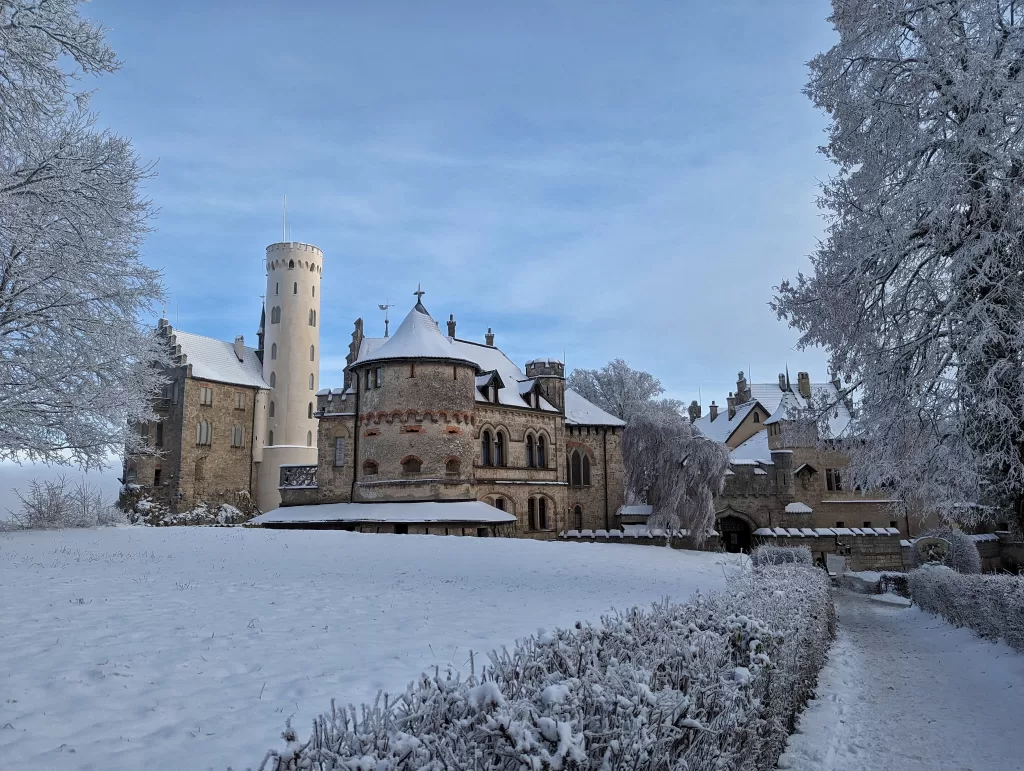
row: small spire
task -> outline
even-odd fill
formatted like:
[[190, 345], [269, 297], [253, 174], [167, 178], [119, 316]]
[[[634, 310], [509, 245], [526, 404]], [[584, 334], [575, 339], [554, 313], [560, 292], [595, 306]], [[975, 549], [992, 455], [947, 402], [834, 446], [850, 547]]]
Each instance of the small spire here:
[[425, 293], [422, 289], [419, 281], [417, 291], [413, 293], [417, 298], [417, 303], [414, 309], [426, 315], [430, 315], [422, 303], [422, 297]]

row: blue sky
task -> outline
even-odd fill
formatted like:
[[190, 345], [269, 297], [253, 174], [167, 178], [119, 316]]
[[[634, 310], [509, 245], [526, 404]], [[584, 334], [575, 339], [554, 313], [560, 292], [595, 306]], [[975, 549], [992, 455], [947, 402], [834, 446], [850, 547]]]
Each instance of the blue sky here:
[[410, 306], [418, 280], [435, 319], [455, 313], [460, 336], [479, 340], [490, 325], [500, 346], [516, 361], [565, 352], [568, 367], [598, 367], [616, 356], [657, 375], [676, 398], [723, 402], [741, 368], [768, 382], [785, 366], [825, 379], [823, 354], [794, 351], [796, 336], [766, 307], [775, 284], [805, 267], [823, 226], [814, 200], [818, 182], [831, 171], [816, 149], [824, 140], [825, 120], [802, 94], [808, 59], [833, 43], [826, 0], [607, 3], [601, 2], [219, 2], [92, 0], [84, 13], [109, 27], [109, 40], [125, 64], [120, 73], [99, 79], [93, 103], [102, 123], [131, 138], [142, 159], [156, 162], [157, 175], [145, 189], [159, 211], [145, 248], [145, 261], [163, 269], [169, 294], [168, 317], [183, 329], [230, 340], [238, 333], [254, 342], [265, 279], [261, 263], [266, 244], [281, 240], [281, 196], [287, 193], [291, 236], [324, 249], [321, 384], [339, 383], [353, 319], [362, 316], [372, 334], [383, 331], [377, 302], [395, 301], [399, 320]]

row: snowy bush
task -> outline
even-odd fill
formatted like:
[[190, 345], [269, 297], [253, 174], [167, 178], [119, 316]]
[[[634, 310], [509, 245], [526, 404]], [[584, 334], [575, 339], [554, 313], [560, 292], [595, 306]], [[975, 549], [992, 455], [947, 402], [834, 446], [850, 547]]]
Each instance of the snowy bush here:
[[191, 509], [180, 512], [172, 512], [168, 505], [147, 496], [142, 488], [134, 485], [125, 485], [121, 490], [119, 506], [125, 513], [125, 517], [130, 524], [154, 526], [199, 525], [228, 525], [243, 524], [259, 513], [246, 490], [235, 493], [236, 505], [225, 503], [213, 505], [200, 501]]
[[1008, 575], [965, 575], [944, 566], [927, 565], [909, 573], [910, 594], [914, 602], [924, 610], [940, 615], [955, 626], [969, 628], [984, 639], [1001, 640], [1018, 650], [1024, 651], [1024, 578]]
[[9, 520], [8, 529], [55, 529], [89, 527], [108, 523], [111, 518], [112, 504], [104, 499], [101, 490], [83, 480], [73, 485], [64, 475], [51, 480], [35, 479], [29, 482], [26, 491], [14, 490], [14, 495], [20, 504], [18, 510], [8, 510]]
[[810, 696], [835, 630], [835, 615], [825, 574], [821, 570], [796, 565], [765, 567], [730, 577], [726, 591], [696, 597], [687, 605], [660, 603], [648, 609], [637, 608], [525, 640], [491, 655], [490, 662], [464, 680], [457, 675], [425, 674], [396, 699], [381, 694], [373, 705], [336, 709], [315, 719], [312, 736], [302, 741], [289, 723], [283, 735], [287, 749], [268, 752], [260, 767], [266, 771], [411, 771], [415, 769], [675, 769], [679, 768], [756, 769], [773, 767], [802, 707]]
[[809, 549], [805, 546], [793, 547], [781, 547], [768, 544], [763, 544], [751, 553], [751, 560], [756, 567], [771, 565], [798, 564], [813, 565], [813, 558]]
[[906, 573], [882, 573], [879, 579], [878, 590], [878, 594], [885, 594], [889, 593], [904, 597], [910, 597], [909, 579]]
[[950, 543], [950, 547], [942, 564], [960, 573], [971, 574], [981, 573], [981, 558], [974, 540], [963, 531], [946, 527], [931, 530], [918, 537], [935, 537], [944, 539]]

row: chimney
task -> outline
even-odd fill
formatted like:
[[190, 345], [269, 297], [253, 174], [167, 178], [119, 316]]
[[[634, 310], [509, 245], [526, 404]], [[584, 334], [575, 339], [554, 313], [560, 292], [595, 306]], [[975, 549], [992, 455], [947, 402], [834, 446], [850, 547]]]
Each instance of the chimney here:
[[736, 395], [736, 404], [744, 404], [751, 400], [751, 393], [743, 371], [739, 371], [738, 375]]
[[692, 423], [701, 418], [702, 412], [701, 405], [694, 399], [688, 407], [688, 415]]
[[235, 356], [240, 362], [244, 360], [244, 337], [240, 335], [235, 337], [233, 345]]
[[811, 389], [809, 375], [807, 372], [798, 372], [798, 388], [800, 395], [806, 398], [810, 398], [811, 394]]
[[787, 390], [787, 379], [785, 373], [779, 373], [778, 377], [780, 390], [784, 392]]
[[487, 328], [489, 329], [485, 335], [485, 342], [487, 346], [492, 347], [494, 346], [494, 334], [491, 328]]
[[456, 322], [454, 319], [454, 315], [450, 313], [450, 317], [447, 323], [448, 333], [449, 338], [455, 338], [456, 334]]
[[710, 421], [713, 422], [717, 418], [718, 414], [718, 407], [713, 400], [709, 406], [709, 413]]
[[728, 419], [731, 420], [735, 417], [736, 411], [736, 399], [732, 392], [730, 392], [727, 398], [728, 414]]

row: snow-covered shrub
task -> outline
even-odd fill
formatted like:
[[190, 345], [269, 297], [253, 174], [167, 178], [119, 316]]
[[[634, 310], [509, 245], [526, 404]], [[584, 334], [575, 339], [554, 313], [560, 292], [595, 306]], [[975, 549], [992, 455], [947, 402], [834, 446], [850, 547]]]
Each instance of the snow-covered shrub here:
[[[947, 527], [943, 527], [922, 533], [919, 537], [935, 537], [944, 539], [950, 543], [950, 547], [942, 564], [960, 573], [971, 574], [981, 573], [981, 558], [974, 540], [967, 534], [960, 530]], [[915, 549], [914, 551], [915, 558], [917, 555]]]
[[381, 694], [373, 705], [336, 709], [314, 720], [312, 736], [302, 741], [289, 723], [283, 735], [287, 748], [269, 752], [259, 768], [271, 771], [412, 771], [416, 769], [648, 769], [663, 771], [680, 768], [755, 769], [774, 767], [800, 709], [809, 697], [835, 631], [835, 616], [825, 572], [800, 565], [766, 567], [731, 577], [726, 590], [706, 596], [697, 595], [688, 605], [664, 603], [605, 616], [598, 624], [585, 623], [521, 640], [512, 648], [492, 654], [490, 662], [464, 680], [451, 674], [425, 674], [396, 699]]
[[144, 490], [135, 486], [124, 486], [118, 503], [130, 524], [155, 526], [196, 525], [226, 525], [243, 524], [259, 513], [246, 490], [235, 494], [236, 506], [225, 502], [214, 506], [200, 501], [192, 509], [175, 513], [163, 502], [154, 500], [146, 495]]
[[813, 558], [810, 550], [806, 546], [792, 547], [783, 547], [767, 544], [760, 546], [751, 553], [751, 560], [755, 566], [795, 564], [813, 565]]
[[878, 594], [885, 594], [890, 593], [905, 597], [910, 597], [910, 591], [908, 575], [904, 573], [884, 573], [879, 577]]
[[20, 509], [9, 511], [9, 529], [56, 529], [97, 526], [101, 518], [107, 519], [111, 504], [105, 500], [100, 489], [83, 480], [73, 485], [64, 475], [51, 480], [35, 479], [29, 482], [26, 491], [15, 490], [14, 494], [20, 504]]
[[911, 598], [922, 609], [942, 616], [952, 624], [959, 627], [967, 627], [983, 638], [1003, 641], [1018, 650], [1024, 651], [1024, 577], [1008, 575], [979, 575], [963, 574], [944, 566], [927, 565], [908, 574]]

